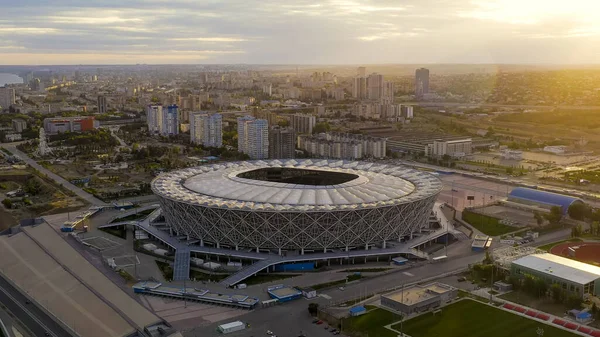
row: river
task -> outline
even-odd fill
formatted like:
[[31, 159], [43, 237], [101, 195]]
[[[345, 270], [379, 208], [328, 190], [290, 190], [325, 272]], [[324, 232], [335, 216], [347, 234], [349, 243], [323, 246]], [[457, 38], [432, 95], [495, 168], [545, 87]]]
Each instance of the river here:
[[4, 73], [0, 73], [0, 87], [2, 87], [7, 84], [18, 84], [23, 83], [23, 79], [20, 77], [14, 74]]

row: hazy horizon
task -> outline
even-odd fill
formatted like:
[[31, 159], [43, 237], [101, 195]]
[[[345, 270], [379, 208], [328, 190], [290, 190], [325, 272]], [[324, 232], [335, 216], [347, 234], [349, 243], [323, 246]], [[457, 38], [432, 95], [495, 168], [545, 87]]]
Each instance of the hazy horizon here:
[[0, 61], [4, 65], [50, 65], [193, 64], [319, 65], [398, 64], [510, 64], [575, 65], [596, 64], [600, 46], [600, 2], [589, 0], [558, 1], [554, 0], [449, 0], [363, 1], [333, 0], [316, 3], [312, 1], [216, 1], [204, 2], [184, 0], [134, 0], [126, 2], [103, 0], [59, 0], [46, 4], [31, 0], [25, 0], [14, 3], [0, 2]]

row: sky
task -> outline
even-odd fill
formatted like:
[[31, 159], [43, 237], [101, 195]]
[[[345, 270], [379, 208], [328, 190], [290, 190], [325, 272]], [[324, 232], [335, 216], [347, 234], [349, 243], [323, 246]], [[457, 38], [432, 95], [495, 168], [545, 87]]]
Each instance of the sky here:
[[372, 1], [330, 0], [315, 1], [293, 0], [231, 0], [215, 1], [193, 0], [0, 0], [0, 65], [95, 64], [213, 64], [236, 63], [259, 64], [417, 64], [444, 63], [527, 64], [595, 64], [600, 61], [600, 0], [376, 0]]

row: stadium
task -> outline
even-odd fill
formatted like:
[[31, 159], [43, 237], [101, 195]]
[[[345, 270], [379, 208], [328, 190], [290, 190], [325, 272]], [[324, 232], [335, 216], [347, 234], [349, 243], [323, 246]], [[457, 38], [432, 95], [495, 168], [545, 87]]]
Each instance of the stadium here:
[[390, 243], [412, 238], [413, 233], [426, 226], [435, 201], [442, 188], [442, 182], [431, 174], [404, 167], [363, 162], [334, 160], [282, 160], [250, 161], [208, 165], [180, 170], [162, 174], [152, 181], [152, 190], [159, 198], [165, 221], [176, 235], [198, 240], [204, 246], [261, 252], [296, 252], [300, 254], [379, 247], [384, 248]]

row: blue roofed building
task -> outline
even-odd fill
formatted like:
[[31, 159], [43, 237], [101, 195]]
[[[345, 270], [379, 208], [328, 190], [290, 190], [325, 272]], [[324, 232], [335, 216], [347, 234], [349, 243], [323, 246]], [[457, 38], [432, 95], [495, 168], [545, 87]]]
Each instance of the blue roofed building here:
[[508, 197], [508, 201], [544, 208], [549, 209], [554, 206], [557, 206], [561, 208], [563, 214], [566, 216], [569, 206], [575, 203], [583, 203], [582, 199], [566, 195], [522, 187], [517, 187], [511, 191]]

